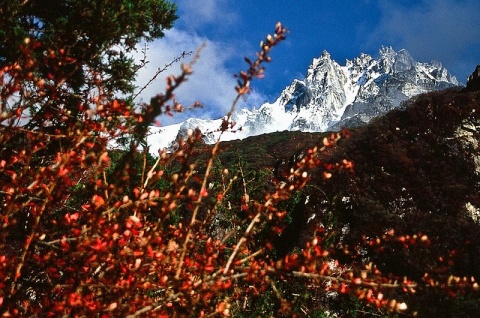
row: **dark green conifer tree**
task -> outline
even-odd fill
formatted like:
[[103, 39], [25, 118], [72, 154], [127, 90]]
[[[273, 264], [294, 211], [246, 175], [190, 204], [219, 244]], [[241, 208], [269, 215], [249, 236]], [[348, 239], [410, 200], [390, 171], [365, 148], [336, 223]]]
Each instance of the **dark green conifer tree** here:
[[[177, 17], [175, 4], [161, 0], [27, 0], [18, 1], [2, 0], [0, 9], [0, 67], [13, 63], [22, 58], [21, 46], [27, 41], [38, 41], [39, 45], [35, 51], [34, 60], [40, 64], [49, 53], [57, 54], [60, 49], [69, 59], [63, 65], [61, 74], [57, 69], [54, 75], [58, 81], [63, 79], [76, 94], [89, 87], [90, 81], [85, 71], [93, 68], [103, 80], [103, 86], [113, 92], [130, 93], [133, 89], [132, 83], [134, 79], [136, 67], [134, 62], [127, 53], [134, 49], [135, 45], [144, 40], [150, 41], [162, 37], [164, 30], [171, 28]], [[37, 76], [47, 78], [52, 76], [49, 64], [38, 68]]]

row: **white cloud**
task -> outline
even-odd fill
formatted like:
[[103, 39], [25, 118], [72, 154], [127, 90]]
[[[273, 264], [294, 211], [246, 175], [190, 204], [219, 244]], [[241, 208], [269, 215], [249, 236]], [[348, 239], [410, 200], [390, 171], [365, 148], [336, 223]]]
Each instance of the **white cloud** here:
[[237, 4], [230, 0], [204, 0], [200, 1], [196, 0], [178, 0], [177, 3], [180, 19], [185, 24], [185, 28], [192, 29], [198, 28], [210, 24], [224, 25], [225, 26], [233, 24], [238, 18], [237, 13], [233, 10]]
[[[178, 101], [186, 106], [192, 105], [196, 101], [200, 102], [206, 107], [200, 111], [190, 112], [175, 115], [173, 119], [163, 117], [159, 120], [164, 124], [182, 121], [189, 117], [218, 118], [224, 115], [229, 111], [236, 94], [235, 88], [236, 80], [233, 76], [234, 72], [225, 67], [229, 59], [236, 58], [238, 54], [233, 47], [217, 42], [183, 31], [173, 29], [166, 32], [165, 37], [157, 41], [148, 44], [147, 59], [149, 63], [137, 73], [137, 85], [142, 88], [154, 75], [158, 68], [162, 68], [184, 52], [196, 51], [204, 42], [206, 46], [201, 51], [199, 60], [193, 65], [193, 73], [185, 84], [179, 87], [175, 94]], [[136, 101], [149, 102], [151, 97], [164, 91], [166, 76], [180, 73], [180, 63], [176, 63], [163, 73], [138, 97]], [[261, 94], [253, 93], [248, 100], [248, 106], [265, 100]], [[189, 62], [193, 56], [189, 56], [181, 62]], [[134, 58], [141, 59], [142, 55], [138, 53]]]

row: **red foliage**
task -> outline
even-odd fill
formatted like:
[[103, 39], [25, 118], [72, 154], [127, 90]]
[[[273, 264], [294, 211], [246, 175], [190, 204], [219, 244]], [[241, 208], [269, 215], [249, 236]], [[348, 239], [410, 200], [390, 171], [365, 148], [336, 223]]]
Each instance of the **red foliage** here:
[[[200, 136], [195, 132], [172, 153], [161, 152], [153, 165], [144, 167], [141, 182], [133, 183], [131, 163], [141, 157], [137, 151], [150, 125], [158, 115], [182, 110], [183, 106], [174, 99], [174, 90], [186, 80], [197, 57], [188, 65], [183, 65], [181, 75], [168, 77], [166, 91], [138, 110], [126, 102], [102, 93], [96, 73], [88, 74], [93, 84], [87, 95], [77, 98], [64, 83], [66, 75], [57, 70], [56, 65], [76, 62], [64, 49], [44, 48], [47, 53], [43, 60], [34, 60], [29, 53], [43, 45], [39, 42], [24, 41], [21, 60], [0, 70], [1, 99], [0, 112], [0, 143], [4, 145], [0, 153], [1, 206], [0, 263], [0, 303], [3, 315], [26, 316], [141, 316], [163, 317], [179, 315], [184, 312], [200, 316], [213, 315], [230, 316], [232, 301], [272, 288], [282, 301], [282, 311], [287, 307], [272, 278], [298, 277], [312, 280], [318, 286], [341, 293], [352, 293], [376, 306], [388, 306], [402, 310], [383, 295], [382, 288], [401, 288], [411, 292], [416, 285], [408, 280], [394, 282], [395, 278], [384, 277], [371, 263], [355, 270], [333, 262], [328, 251], [322, 246], [323, 230], [300, 252], [291, 254], [276, 262], [267, 256], [273, 246], [267, 237], [257, 235], [265, 228], [281, 234], [286, 212], [278, 207], [280, 202], [288, 199], [293, 192], [305, 186], [314, 167], [324, 166], [323, 178], [329, 178], [339, 170], [353, 170], [354, 164], [346, 159], [337, 164], [324, 164], [317, 155], [335, 145], [342, 134], [333, 134], [307, 153], [294, 167], [285, 182], [278, 183], [262, 202], [251, 201], [246, 192], [238, 209], [250, 216], [245, 226], [221, 238], [209, 226], [228, 192], [228, 186], [218, 192], [207, 190], [214, 157], [218, 150], [218, 142], [213, 148], [205, 171], [201, 175], [189, 159]], [[270, 61], [269, 50], [285, 38], [286, 30], [278, 23], [274, 35], [267, 36], [255, 61], [246, 58], [249, 69], [238, 74], [237, 100], [249, 92], [251, 79], [264, 76], [264, 63]], [[397, 241], [405, 246], [429, 241], [421, 235], [395, 238], [390, 235], [384, 238], [366, 240], [365, 244], [381, 248], [383, 241]], [[130, 148], [114, 166], [111, 158], [119, 152], [111, 147], [113, 140], [130, 135]], [[52, 72], [45, 78], [35, 77], [38, 65], [49, 65]], [[230, 112], [221, 127], [222, 131], [232, 126]], [[172, 175], [166, 170], [174, 163], [182, 167]], [[178, 212], [183, 214], [179, 222], [173, 221]], [[452, 278], [459, 286], [465, 282]], [[164, 180], [169, 186], [158, 186]], [[426, 277], [427, 284], [434, 284]]]

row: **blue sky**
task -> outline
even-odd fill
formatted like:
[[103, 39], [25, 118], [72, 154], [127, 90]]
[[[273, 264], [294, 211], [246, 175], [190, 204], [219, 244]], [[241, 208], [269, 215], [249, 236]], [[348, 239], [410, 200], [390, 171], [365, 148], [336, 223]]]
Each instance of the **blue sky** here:
[[[173, 29], [168, 31], [164, 38], [149, 44], [147, 58], [150, 62], [138, 75], [138, 85], [145, 83], [158, 67], [163, 66], [184, 51], [191, 51], [206, 43], [206, 48], [202, 51], [200, 60], [194, 67], [194, 76], [177, 93], [178, 100], [186, 105], [198, 99], [206, 106], [202, 111], [190, 112], [171, 118], [159, 118], [164, 125], [184, 120], [189, 117], [219, 118], [227, 112], [235, 95], [233, 74], [246, 67], [243, 57], [248, 56], [253, 57], [265, 35], [273, 30], [276, 22], [280, 21], [290, 30], [287, 40], [272, 52], [273, 61], [267, 65], [266, 77], [253, 83], [254, 91], [243, 106], [258, 107], [265, 101], [273, 102], [284, 88], [294, 79], [303, 77], [313, 58], [320, 56], [323, 50], [327, 50], [335, 61], [343, 65], [346, 59], [352, 59], [364, 52], [376, 57], [380, 45], [392, 46], [395, 50], [406, 49], [417, 61], [426, 62], [434, 60], [440, 61], [460, 82], [465, 83], [467, 75], [471, 74], [480, 60], [480, 1], [476, 0], [337, 0], [329, 1], [313, 0], [279, 1], [255, 0], [177, 0], [179, 18]], [[140, 96], [146, 101], [155, 93], [162, 90], [165, 82], [160, 78]], [[180, 65], [175, 65], [165, 73], [176, 73]]]

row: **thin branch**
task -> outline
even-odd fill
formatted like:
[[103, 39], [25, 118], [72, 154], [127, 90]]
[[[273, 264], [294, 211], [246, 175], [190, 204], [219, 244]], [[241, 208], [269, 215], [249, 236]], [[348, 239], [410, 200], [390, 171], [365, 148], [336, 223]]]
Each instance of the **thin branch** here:
[[246, 203], [248, 203], [249, 197], [248, 193], [247, 192], [247, 185], [243, 171], [241, 163], [239, 157], [239, 161], [238, 165], [240, 173], [241, 174], [243, 187]]
[[138, 200], [134, 201], [130, 200], [127, 202], [118, 206], [114, 206], [106, 210], [101, 213], [102, 216], [107, 215], [114, 211], [115, 210], [119, 210], [127, 208], [133, 205], [137, 206], [143, 204], [147, 204], [151, 202], [162, 202], [168, 200], [161, 196], [160, 197], [152, 198], [147, 198], [142, 200]]
[[[143, 161], [141, 177], [141, 184], [144, 184], [143, 188], [147, 187], [146, 186], [146, 181], [144, 185], [146, 168], [147, 164], [147, 160], [148, 146], [145, 146], [143, 150]], [[148, 177], [147, 180], [149, 179]], [[151, 169], [150, 171], [152, 171]]]
[[187, 56], [192, 55], [194, 51], [187, 51], [189, 52], [184, 51], [182, 54], [176, 57], [169, 63], [164, 65], [164, 67], [159, 67], [156, 72], [150, 80], [133, 96], [133, 100], [135, 100], [150, 84], [156, 80], [159, 75], [165, 71], [174, 64], [178, 62]]
[[175, 300], [179, 298], [178, 297], [184, 295], [182, 294], [184, 293], [180, 292], [179, 293], [171, 295], [166, 299], [163, 300], [162, 304], [158, 304], [158, 302], [152, 305], [146, 306], [141, 309], [137, 311], [131, 315], [126, 316], [126, 318], [133, 318], [138, 317], [145, 313], [152, 311], [152, 312], [156, 311], [160, 309], [164, 306], [164, 304]]
[[237, 262], [240, 264], [242, 264], [246, 262], [250, 259], [255, 257], [256, 256], [261, 254], [265, 251], [263, 247], [262, 249], [261, 249], [254, 253], [246, 257], [239, 261]]
[[[149, 181], [154, 174], [153, 173], [160, 162], [162, 158], [159, 156], [154, 164], [150, 170], [148, 171], [147, 176], [145, 179], [145, 181], [143, 184], [143, 188], [144, 190], [147, 186]], [[146, 161], [144, 158], [144, 170], [145, 172], [146, 165]], [[143, 174], [142, 177], [143, 179]]]
[[230, 267], [235, 257], [239, 250], [241, 245], [247, 241], [247, 237], [249, 233], [257, 222], [260, 220], [261, 212], [259, 212], [253, 219], [248, 227], [245, 232], [244, 236], [240, 239], [231, 255], [230, 256], [228, 261], [223, 272], [225, 276], [228, 272]]
[[[80, 239], [82, 237], [74, 237], [72, 238], [66, 238], [58, 239], [51, 241], [47, 242], [39, 241], [35, 241], [39, 244], [45, 245], [48, 246], [54, 246], [52, 245], [57, 244], [66, 241], [76, 241]], [[93, 238], [98, 236], [92, 236]]]
[[406, 287], [410, 289], [415, 288], [419, 285], [416, 283], [407, 284], [399, 283], [379, 283], [364, 281], [357, 283], [350, 279], [346, 279], [341, 277], [337, 277], [331, 276], [312, 273], [307, 273], [296, 271], [291, 271], [292, 275], [296, 277], [303, 277], [308, 278], [319, 279], [333, 282], [337, 282], [355, 285], [360, 286], [378, 288], [389, 288], [393, 289]]
[[242, 244], [248, 240], [244, 237], [242, 237], [237, 244], [234, 250], [230, 256], [227, 263], [223, 273], [225, 276], [227, 274], [229, 269], [231, 265]]
[[282, 303], [286, 301], [276, 286], [273, 280], [268, 276], [266, 276], [266, 277], [270, 284], [277, 297]]

